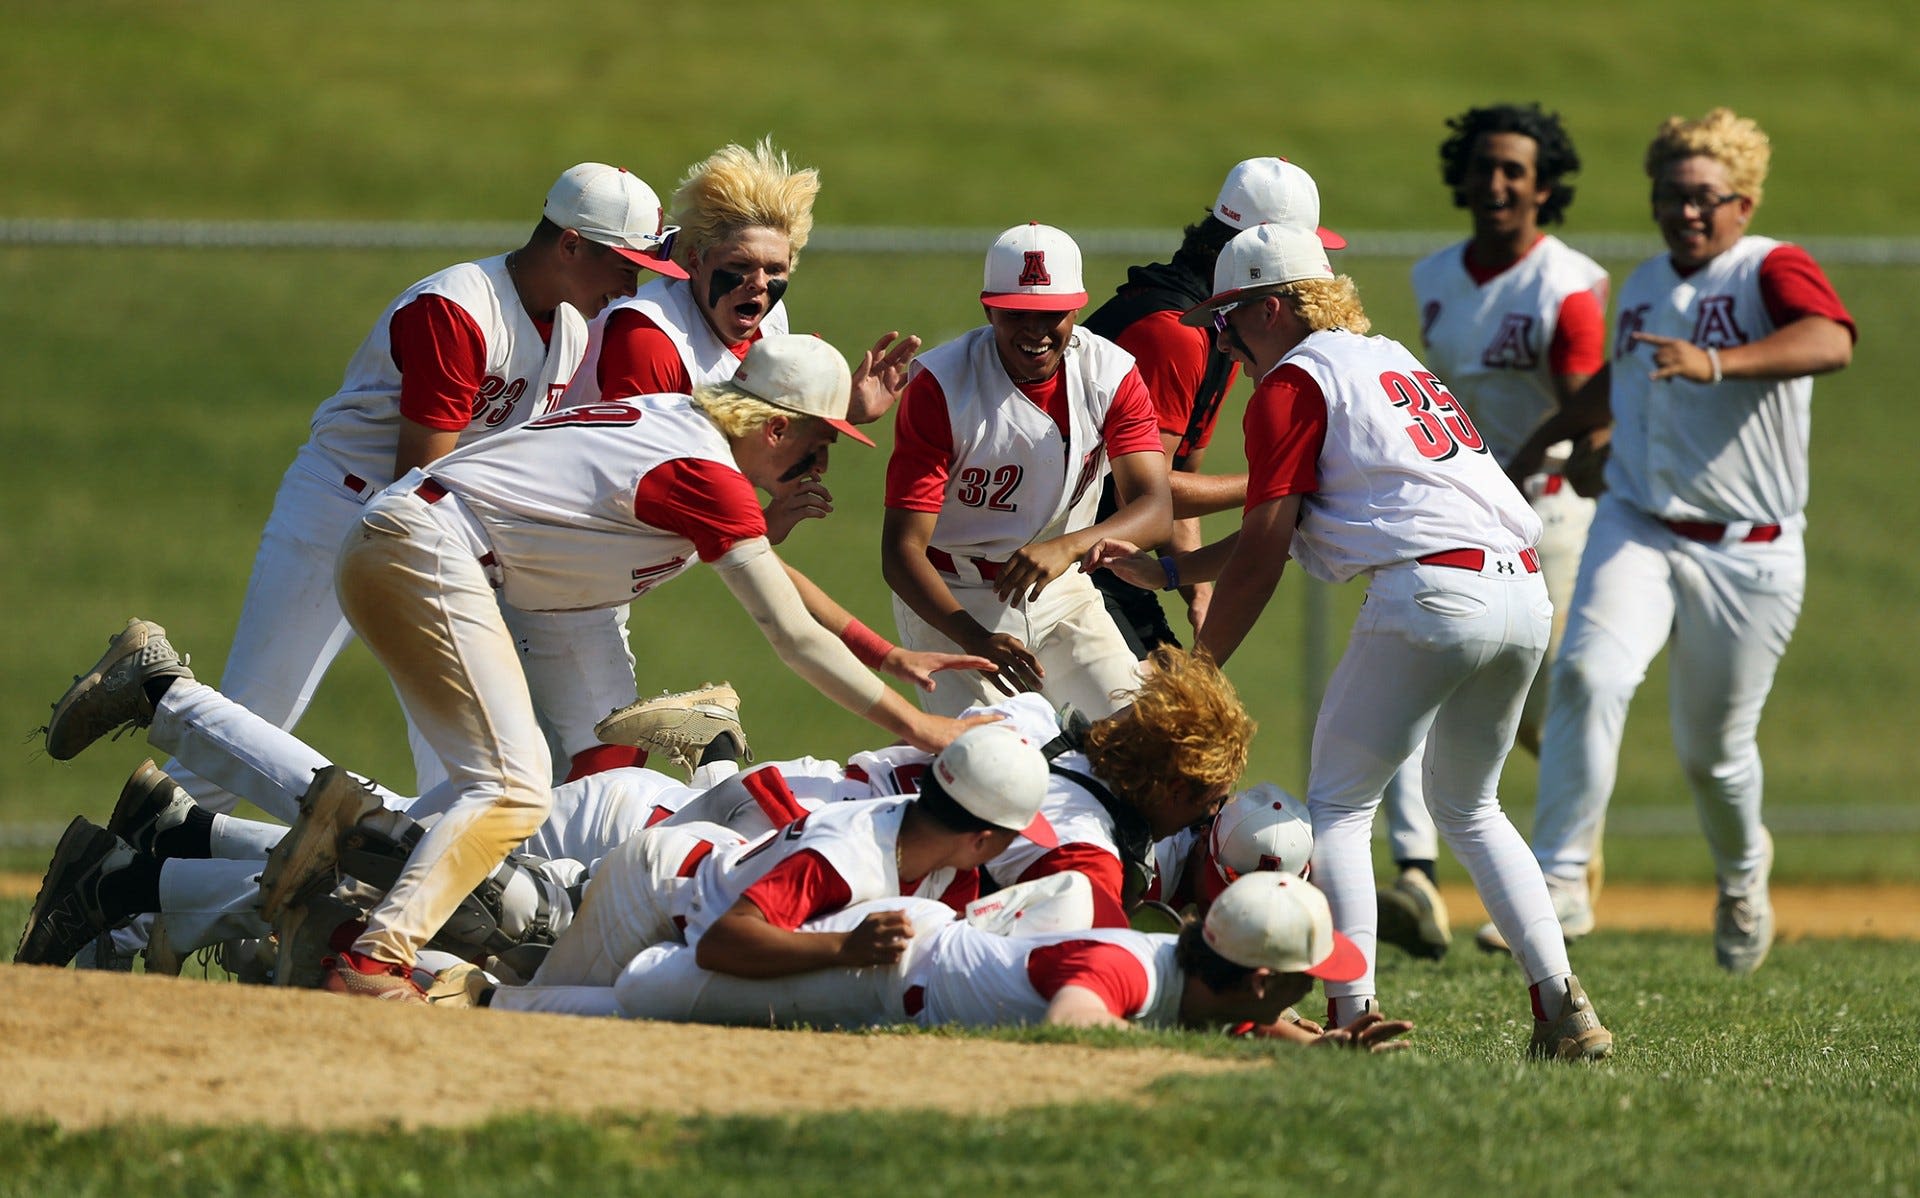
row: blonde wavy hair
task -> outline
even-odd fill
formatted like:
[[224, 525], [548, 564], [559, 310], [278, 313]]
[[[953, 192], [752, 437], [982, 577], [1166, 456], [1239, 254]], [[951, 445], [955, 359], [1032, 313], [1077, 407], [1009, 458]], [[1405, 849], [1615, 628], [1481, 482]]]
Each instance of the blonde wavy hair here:
[[1116, 785], [1143, 814], [1167, 803], [1196, 798], [1232, 785], [1244, 771], [1256, 725], [1228, 680], [1209, 655], [1161, 645], [1149, 658], [1149, 669], [1140, 686], [1127, 696], [1132, 705], [1115, 715], [1094, 723], [1086, 735], [1084, 750], [1096, 775]]
[[794, 169], [784, 153], [773, 148], [770, 138], [763, 138], [751, 149], [733, 143], [723, 147], [690, 169], [672, 196], [673, 221], [682, 228], [672, 256], [679, 265], [687, 266], [693, 253], [724, 242], [746, 228], [763, 227], [782, 233], [790, 242], [794, 262], [809, 239], [813, 223], [812, 207], [819, 190], [818, 172], [812, 168]]
[[1350, 276], [1341, 275], [1331, 280], [1307, 279], [1281, 285], [1275, 292], [1312, 331], [1339, 329], [1359, 335], [1366, 335], [1371, 329], [1371, 323], [1363, 308], [1356, 283]]
[[1756, 207], [1760, 203], [1772, 156], [1770, 138], [1752, 119], [1740, 117], [1730, 107], [1716, 107], [1697, 121], [1671, 116], [1661, 125], [1645, 154], [1645, 173], [1654, 180], [1670, 162], [1702, 155], [1724, 166], [1729, 182], [1735, 193], [1749, 198]]
[[695, 407], [702, 412], [730, 439], [750, 436], [766, 426], [774, 417], [784, 417], [796, 424], [816, 418], [783, 408], [742, 392], [726, 382], [697, 386], [692, 396]]

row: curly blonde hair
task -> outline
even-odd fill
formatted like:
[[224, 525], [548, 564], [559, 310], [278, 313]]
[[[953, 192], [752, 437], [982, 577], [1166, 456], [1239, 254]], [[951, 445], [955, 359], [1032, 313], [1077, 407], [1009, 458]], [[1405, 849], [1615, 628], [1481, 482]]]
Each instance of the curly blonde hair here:
[[1751, 119], [1741, 117], [1725, 106], [1712, 109], [1700, 120], [1688, 120], [1676, 115], [1663, 122], [1645, 153], [1645, 171], [1650, 179], [1657, 179], [1662, 169], [1671, 162], [1702, 155], [1724, 166], [1733, 192], [1749, 198], [1756, 207], [1760, 203], [1771, 157], [1770, 137]]
[[1330, 280], [1308, 279], [1282, 285], [1274, 291], [1312, 331], [1339, 329], [1359, 335], [1366, 335], [1372, 327], [1360, 300], [1357, 285], [1350, 276], [1342, 275]]
[[790, 243], [794, 262], [809, 239], [813, 223], [812, 207], [819, 190], [818, 172], [812, 168], [794, 169], [784, 153], [773, 148], [770, 138], [763, 138], [751, 149], [733, 143], [723, 147], [689, 170], [672, 197], [673, 220], [683, 229], [672, 254], [679, 265], [687, 266], [693, 253], [724, 242], [746, 228], [765, 227], [785, 235]]
[[1256, 727], [1234, 688], [1209, 655], [1161, 645], [1149, 658], [1149, 669], [1140, 686], [1127, 696], [1132, 704], [1115, 715], [1094, 723], [1086, 735], [1084, 750], [1096, 774], [1121, 791], [1144, 814], [1161, 805], [1203, 795], [1232, 785], [1243, 773]]

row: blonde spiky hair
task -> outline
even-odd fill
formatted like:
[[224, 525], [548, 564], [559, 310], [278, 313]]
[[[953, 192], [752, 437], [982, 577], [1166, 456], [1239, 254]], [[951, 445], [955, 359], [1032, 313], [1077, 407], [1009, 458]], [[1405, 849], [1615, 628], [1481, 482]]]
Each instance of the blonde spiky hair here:
[[1770, 164], [1771, 146], [1769, 137], [1752, 119], [1740, 117], [1728, 107], [1715, 107], [1699, 120], [1687, 120], [1675, 114], [1662, 123], [1646, 152], [1645, 171], [1649, 178], [1657, 178], [1662, 169], [1673, 161], [1702, 155], [1723, 165], [1734, 192], [1747, 197], [1758, 207]]
[[751, 149], [731, 143], [691, 168], [672, 196], [673, 221], [682, 227], [672, 256], [679, 265], [688, 266], [692, 253], [722, 243], [743, 229], [763, 226], [784, 234], [790, 242], [794, 261], [809, 239], [813, 223], [812, 207], [819, 190], [818, 172], [813, 168], [793, 169], [784, 153], [775, 149], [770, 138], [763, 138]]

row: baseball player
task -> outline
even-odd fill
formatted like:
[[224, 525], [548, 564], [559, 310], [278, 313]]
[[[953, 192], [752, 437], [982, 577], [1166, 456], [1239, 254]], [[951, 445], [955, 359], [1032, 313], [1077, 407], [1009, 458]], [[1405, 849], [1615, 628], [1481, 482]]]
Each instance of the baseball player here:
[[1848, 366], [1856, 334], [1853, 320], [1814, 260], [1798, 246], [1746, 234], [1767, 175], [1771, 142], [1754, 121], [1718, 107], [1699, 120], [1668, 118], [1648, 147], [1644, 167], [1652, 182], [1652, 216], [1669, 251], [1640, 265], [1621, 290], [1611, 362], [1536, 440], [1579, 435], [1613, 421], [1605, 485], [1578, 574], [1542, 746], [1534, 851], [1550, 880], [1562, 926], [1574, 935], [1594, 926], [1585, 876], [1614, 783], [1627, 708], [1652, 659], [1670, 643], [1672, 730], [1712, 853], [1718, 884], [1714, 939], [1718, 964], [1741, 975], [1762, 963], [1774, 934], [1768, 887], [1773, 845], [1762, 820], [1762, 767], [1755, 734], [1777, 667], [1799, 616], [1805, 583], [1804, 531], [1812, 377]]
[[829, 803], [753, 841], [681, 852], [689, 836], [713, 840], [735, 835], [713, 824], [663, 824], [630, 840], [609, 856], [587, 887], [586, 902], [527, 988], [501, 990], [490, 1002], [495, 1007], [587, 1014], [613, 1013], [613, 983], [629, 960], [652, 944], [678, 939], [694, 949], [701, 967], [742, 977], [784, 977], [838, 965], [861, 966], [895, 962], [905, 950], [911, 925], [896, 912], [875, 913], [836, 933], [813, 932], [801, 926], [844, 908], [883, 897], [922, 895], [958, 909], [978, 894], [968, 876], [1019, 836], [1049, 845], [1055, 837], [1040, 808], [1048, 770], [1039, 749], [1011, 729], [991, 725], [969, 729], [936, 755], [917, 796]]
[[[1443, 180], [1471, 218], [1472, 236], [1420, 260], [1411, 271], [1426, 361], [1464, 405], [1490, 453], [1521, 489], [1544, 527], [1535, 551], [1556, 613], [1546, 655], [1523, 710], [1517, 741], [1536, 753], [1548, 691], [1545, 674], [1557, 649], [1594, 503], [1568, 486], [1561, 470], [1573, 448], [1571, 440], [1532, 450], [1520, 461], [1532, 433], [1603, 366], [1608, 276], [1600, 266], [1542, 229], [1562, 220], [1575, 192], [1567, 178], [1579, 169], [1578, 153], [1557, 116], [1528, 103], [1471, 108], [1448, 122], [1450, 133], [1440, 147]], [[1384, 804], [1399, 877], [1381, 892], [1382, 938], [1424, 956], [1442, 956], [1451, 937], [1444, 904], [1433, 884], [1438, 837], [1421, 797], [1421, 754], [1418, 750], [1388, 786]]]
[[[1220, 579], [1198, 644], [1223, 663], [1253, 628], [1290, 554], [1313, 576], [1333, 583], [1368, 575], [1368, 601], [1319, 711], [1307, 795], [1315, 837], [1314, 877], [1330, 899], [1336, 923], [1356, 941], [1369, 966], [1351, 980], [1329, 984], [1330, 1024], [1339, 1025], [1374, 1005], [1375, 892], [1369, 844], [1372, 818], [1391, 773], [1429, 736], [1427, 804], [1523, 967], [1535, 1016], [1529, 1056], [1588, 1060], [1608, 1055], [1612, 1042], [1572, 973], [1544, 881], [1498, 802], [1497, 785], [1528, 684], [1546, 644], [1551, 613], [1532, 546], [1540, 525], [1445, 385], [1397, 343], [1364, 335], [1370, 326], [1350, 278], [1334, 276], [1320, 242], [1306, 231], [1263, 225], [1236, 236], [1216, 263], [1215, 294], [1185, 317], [1208, 323], [1258, 382], [1245, 419], [1250, 481], [1246, 513], [1237, 535], [1185, 556], [1182, 576]], [[1160, 567], [1131, 546], [1107, 546], [1092, 564], [1114, 561], [1137, 582], [1151, 582]]]
[[[930, 710], [951, 714], [1003, 694], [1032, 689], [1098, 718], [1116, 709], [1115, 694], [1136, 684], [1140, 668], [1089, 579], [1076, 568], [1083, 554], [1104, 535], [1160, 544], [1171, 530], [1169, 486], [1150, 398], [1129, 353], [1074, 323], [1086, 300], [1079, 247], [1059, 228], [1033, 223], [1002, 232], [987, 252], [981, 301], [989, 323], [921, 356], [897, 417], [895, 445], [888, 469], [882, 560], [902, 644], [928, 650], [957, 648], [995, 663], [993, 675], [948, 673], [923, 700]], [[1113, 516], [1096, 520], [1101, 480], [1111, 470], [1122, 504]]]
[[[1336, 981], [1366, 968], [1358, 948], [1334, 928], [1326, 900], [1313, 886], [1292, 874], [1268, 870], [1235, 880], [1206, 913], [1176, 934], [1147, 934], [1120, 928], [1011, 937], [981, 931], [931, 903], [874, 903], [870, 908], [901, 909], [916, 930], [900, 962], [863, 969], [831, 969], [771, 984], [699, 970], [694, 953], [676, 945], [659, 945], [637, 956], [616, 985], [622, 1014], [633, 1017], [729, 1024], [848, 1027], [911, 1023], [926, 1027], [1043, 1024], [1071, 1026], [1216, 1028], [1250, 1024], [1297, 1041], [1378, 1051], [1412, 1028], [1369, 1011], [1344, 1028], [1323, 1032], [1317, 1025], [1281, 1023], [1281, 1016], [1318, 981]], [[864, 914], [854, 907], [822, 923], [836, 927]]]
[[[1293, 224], [1313, 229], [1329, 249], [1345, 248], [1345, 239], [1319, 225], [1320, 202], [1316, 183], [1305, 170], [1281, 157], [1262, 157], [1241, 161], [1230, 170], [1205, 218], [1185, 228], [1181, 244], [1169, 262], [1132, 267], [1114, 295], [1087, 318], [1084, 327], [1130, 352], [1153, 401], [1177, 517], [1170, 545], [1180, 551], [1202, 545], [1198, 515], [1241, 507], [1245, 492], [1245, 474], [1205, 475], [1199, 473], [1224, 399], [1238, 376], [1238, 364], [1215, 346], [1207, 332], [1180, 324], [1180, 314], [1210, 294], [1214, 264], [1221, 247], [1239, 231], [1263, 223]], [[1091, 576], [1123, 635], [1139, 659], [1161, 644], [1180, 645], [1157, 598], [1104, 572]], [[1180, 585], [1192, 627], [1201, 625], [1212, 584]], [[1103, 486], [1097, 519], [1108, 519], [1118, 507], [1111, 477]]]
[[[406, 471], [551, 410], [573, 374], [587, 343], [586, 322], [611, 300], [633, 293], [642, 269], [672, 275], [685, 273], [665, 256], [673, 235], [653, 190], [637, 176], [612, 166], [584, 162], [563, 173], [546, 197], [540, 221], [524, 246], [509, 253], [449, 267], [411, 285], [386, 307], [350, 362], [339, 391], [314, 412], [311, 436], [286, 472], [261, 541], [222, 681], [228, 694], [265, 717], [290, 728], [297, 723], [330, 663], [353, 634], [333, 595], [333, 568], [339, 544], [371, 498]], [[198, 800], [224, 812], [236, 800], [173, 762], [167, 767]], [[432, 755], [416, 737], [415, 754], [426, 784], [440, 776]], [[583, 674], [598, 663], [581, 661]]]
[[[828, 446], [840, 431], [868, 443], [845, 419], [850, 374], [836, 350], [812, 337], [782, 336], [758, 341], [731, 380], [699, 388], [695, 396], [661, 396], [567, 408], [407, 475], [371, 503], [342, 548], [336, 577], [342, 610], [392, 677], [417, 726], [438, 751], [459, 796], [419, 845], [400, 879], [370, 915], [367, 931], [328, 979], [328, 988], [352, 994], [422, 1001], [406, 975], [416, 950], [467, 892], [543, 821], [551, 801], [551, 767], [499, 601], [530, 611], [582, 611], [629, 602], [702, 560], [711, 562], [785, 662], [836, 702], [910, 742], [936, 749], [958, 734], [960, 723], [915, 710], [865, 668], [864, 661], [930, 686], [934, 669], [992, 667], [989, 661], [952, 655], [899, 653], [770, 551], [755, 486], [772, 487], [783, 475], [824, 471]], [[303, 810], [288, 852], [289, 870], [268, 875], [266, 907], [270, 916], [304, 883], [303, 866], [323, 861], [345, 811]]]

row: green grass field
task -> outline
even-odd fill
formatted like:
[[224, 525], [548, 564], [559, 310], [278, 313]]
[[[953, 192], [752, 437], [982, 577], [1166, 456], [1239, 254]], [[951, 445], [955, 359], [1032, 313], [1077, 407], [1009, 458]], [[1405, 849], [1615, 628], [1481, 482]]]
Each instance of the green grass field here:
[[[1650, 232], [1638, 154], [1660, 118], [1724, 102], [1762, 120], [1777, 148], [1758, 233], [1914, 235], [1920, 173], [1899, 150], [1920, 138], [1915, 18], [1902, 0], [1819, 7], [1730, 2], [1547, 7], [1364, 1], [1329, 10], [1245, 3], [919, 6], [734, 4], [727, 9], [610, 3], [283, 7], [170, 1], [44, 7], [0, 0], [0, 218], [526, 220], [558, 169], [587, 157], [627, 163], [666, 192], [683, 167], [723, 142], [768, 134], [823, 173], [820, 225], [997, 227], [1033, 217], [1079, 230], [1174, 229], [1203, 211], [1228, 164], [1255, 153], [1285, 153], [1317, 174], [1329, 224], [1348, 231], [1465, 228], [1437, 181], [1443, 118], [1474, 102], [1534, 97], [1563, 112], [1587, 160], [1565, 236]], [[1382, 975], [1391, 1010], [1422, 1021], [1421, 1053], [1378, 1062], [1284, 1056], [1257, 1082], [1185, 1082], [1156, 1091], [1146, 1111], [1077, 1107], [981, 1119], [833, 1114], [789, 1121], [517, 1121], [457, 1135], [352, 1137], [127, 1129], [85, 1135], [0, 1124], [0, 1193], [496, 1190], [604, 1190], [714, 1193], [1158, 1189], [1485, 1192], [1915, 1193], [1914, 952], [1903, 944], [1795, 945], [1744, 986], [1714, 974], [1702, 937], [1617, 936], [1583, 944], [1577, 961], [1624, 1047], [1603, 1071], [1522, 1070], [1503, 964], [1468, 955]], [[205, 678], [217, 680], [257, 537], [280, 474], [371, 318], [398, 289], [463, 253], [0, 246], [0, 326], [7, 328], [13, 399], [1, 408], [0, 604], [12, 633], [0, 662], [0, 828], [103, 815], [144, 746], [137, 737], [55, 766], [30, 734], [64, 684], [132, 613], [165, 622]], [[1824, 811], [1909, 806], [1919, 762], [1920, 667], [1907, 645], [1920, 569], [1907, 546], [1919, 347], [1904, 326], [1920, 267], [1831, 269], [1863, 332], [1854, 366], [1818, 386], [1808, 604], [1763, 726], [1771, 811], [1817, 830]], [[760, 757], [845, 754], [873, 737], [784, 671], [712, 577], [695, 570], [635, 616], [643, 688], [735, 680]], [[816, 251], [803, 258], [791, 300], [797, 323], [852, 351], [889, 327], [941, 340], [979, 322], [975, 255], [859, 256]], [[830, 479], [840, 512], [795, 534], [789, 556], [877, 628], [890, 626], [876, 548], [882, 451], [837, 450]], [[1301, 580], [1293, 576], [1231, 671], [1263, 727], [1250, 775], [1304, 781]], [[368, 655], [356, 648], [335, 668], [301, 731], [327, 754], [402, 784], [410, 774], [393, 698]], [[1920, 835], [1782, 835], [1781, 881], [1920, 877]], [[1636, 701], [1615, 806], [1620, 813], [1689, 807], [1667, 736], [1662, 663]], [[1616, 839], [1608, 859], [1615, 878], [1707, 879], [1698, 836]], [[1380, 331], [1414, 341], [1405, 259], [1348, 256]], [[1515, 758], [1504, 797], [1523, 825], [1533, 799], [1531, 762]], [[1352, 587], [1327, 599], [1335, 640], [1359, 595]], [[1090, 258], [1088, 284], [1102, 294], [1126, 263]], [[1211, 465], [1234, 467], [1239, 435], [1229, 417]], [[0, 868], [38, 869], [45, 850], [0, 850]], [[0, 926], [18, 927], [25, 905], [0, 903]]]

